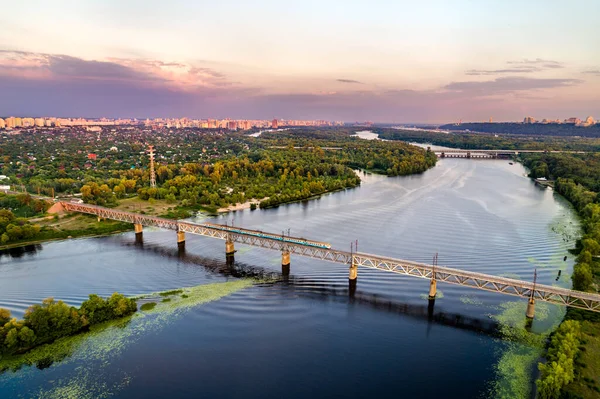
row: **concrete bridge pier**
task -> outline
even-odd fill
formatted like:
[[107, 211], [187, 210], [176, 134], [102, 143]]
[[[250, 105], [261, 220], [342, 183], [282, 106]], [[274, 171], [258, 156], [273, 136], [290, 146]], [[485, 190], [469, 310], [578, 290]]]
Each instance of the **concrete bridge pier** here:
[[143, 226], [141, 224], [135, 223], [134, 225], [134, 229], [136, 236], [136, 237], [141, 236], [142, 236], [143, 232]]
[[437, 284], [435, 279], [433, 277], [430, 281], [429, 299], [431, 300], [435, 299], [437, 291], [436, 289]]
[[353, 262], [349, 269], [349, 279], [350, 281], [354, 280], [355, 281], [357, 280], [358, 268]]
[[526, 317], [530, 319], [532, 319], [534, 318], [535, 310], [535, 300], [534, 298], [530, 298], [528, 302], [526, 313]]
[[180, 249], [185, 247], [185, 232], [183, 231], [177, 231], [177, 240], [178, 248]]
[[234, 242], [228, 238], [227, 237], [226, 244], [226, 255], [229, 256], [233, 256], [235, 252]]
[[433, 318], [434, 313], [435, 297], [431, 298], [431, 296], [428, 301], [428, 319], [430, 322]]
[[349, 282], [349, 297], [352, 298], [355, 296], [357, 285], [357, 279], [350, 279]]
[[285, 276], [289, 276], [290, 270], [290, 265], [291, 263], [290, 258], [290, 254], [289, 250], [283, 250], [282, 253], [282, 274]]

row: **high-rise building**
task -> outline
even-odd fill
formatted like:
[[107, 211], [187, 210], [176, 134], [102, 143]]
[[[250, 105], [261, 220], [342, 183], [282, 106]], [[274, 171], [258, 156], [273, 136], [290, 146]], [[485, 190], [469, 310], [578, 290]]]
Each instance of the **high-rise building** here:
[[527, 124], [531, 124], [536, 122], [536, 121], [533, 117], [529, 116], [527, 117], [525, 117], [523, 123]]
[[278, 121], [277, 119], [273, 119], [272, 122], [272, 127], [271, 125], [272, 129], [277, 129], [278, 127]]
[[0, 118], [0, 129], [4, 129], [6, 127], [6, 123], [5, 123], [4, 119]]
[[13, 117], [9, 117], [5, 119], [6, 128], [14, 128], [15, 126], [15, 118]]
[[565, 123], [570, 124], [578, 124], [582, 121], [580, 119], [575, 117], [572, 117], [565, 120]]
[[34, 122], [36, 127], [44, 127], [45, 124], [45, 120], [42, 118], [35, 118]]

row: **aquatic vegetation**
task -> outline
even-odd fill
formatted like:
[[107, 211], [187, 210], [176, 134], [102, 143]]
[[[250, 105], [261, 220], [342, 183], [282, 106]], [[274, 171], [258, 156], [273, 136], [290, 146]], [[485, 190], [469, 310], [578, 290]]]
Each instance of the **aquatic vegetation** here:
[[181, 289], [177, 289], [179, 290], [175, 290], [160, 292], [159, 295], [164, 297], [173, 295], [183, 293], [183, 290]]
[[460, 301], [463, 303], [468, 305], [481, 306], [483, 305], [483, 302], [478, 299], [473, 295], [463, 295], [460, 297]]
[[[536, 368], [537, 362], [543, 355], [545, 344], [549, 334], [561, 322], [559, 317], [542, 333], [531, 332], [528, 327], [528, 320], [525, 316], [527, 303], [523, 301], [517, 302], [505, 302], [500, 305], [501, 313], [490, 316], [499, 322], [500, 333], [502, 338], [506, 343], [499, 360], [495, 367], [497, 377], [491, 387], [491, 396], [498, 398], [521, 398], [526, 399], [531, 397], [531, 378]], [[539, 301], [536, 305], [536, 321], [540, 322], [549, 321], [550, 313], [550, 305]]]
[[[438, 289], [436, 292], [435, 300], [443, 299], [444, 297], [444, 295], [442, 291]], [[429, 300], [429, 298], [428, 294], [420, 294], [420, 298], [422, 299]]]
[[148, 311], [152, 310], [156, 306], [156, 302], [150, 302], [146, 303], [145, 302], [142, 306], [141, 304], [140, 310], [144, 311]]
[[[226, 282], [182, 288], [183, 296], [170, 298], [170, 302], [156, 302], [153, 309], [143, 312], [138, 312], [130, 316], [92, 326], [88, 332], [58, 339], [52, 343], [38, 347], [24, 354], [0, 359], [0, 370], [5, 372], [0, 378], [0, 383], [25, 381], [35, 371], [31, 368], [23, 368], [23, 366], [35, 366], [45, 368], [57, 363], [66, 365], [71, 363], [86, 364], [82, 367], [76, 367], [74, 377], [56, 381], [49, 390], [29, 396], [38, 396], [46, 398], [100, 398], [112, 396], [115, 392], [129, 383], [129, 376], [119, 374], [116, 379], [122, 382], [109, 386], [97, 380], [98, 373], [118, 372], [110, 369], [110, 360], [121, 355], [126, 348], [147, 333], [162, 329], [193, 307], [216, 300], [253, 285], [255, 280], [241, 279]], [[145, 299], [160, 298], [160, 292], [136, 297]], [[21, 370], [17, 373], [5, 373], [9, 370], [14, 371]]]

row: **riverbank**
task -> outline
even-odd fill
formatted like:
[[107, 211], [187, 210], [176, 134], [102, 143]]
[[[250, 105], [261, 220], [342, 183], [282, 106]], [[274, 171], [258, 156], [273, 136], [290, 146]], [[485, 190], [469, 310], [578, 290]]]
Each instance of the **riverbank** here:
[[106, 220], [98, 221], [97, 218], [90, 215], [78, 214], [73, 214], [69, 215], [59, 215], [48, 218], [44, 218], [39, 224], [41, 228], [39, 233], [33, 239], [26, 239], [13, 242], [0, 246], [0, 250], [4, 250], [14, 248], [30, 245], [40, 244], [46, 242], [57, 241], [75, 238], [92, 237], [98, 237], [130, 231], [132, 228], [132, 224], [110, 220]]
[[224, 207], [218, 208], [217, 212], [220, 213], [224, 213], [233, 211], [237, 211], [251, 208], [253, 204], [257, 207], [259, 206], [260, 202], [269, 199], [269, 197], [265, 197], [261, 199], [251, 199], [243, 203], [239, 203], [234, 205], [230, 205], [226, 207]]

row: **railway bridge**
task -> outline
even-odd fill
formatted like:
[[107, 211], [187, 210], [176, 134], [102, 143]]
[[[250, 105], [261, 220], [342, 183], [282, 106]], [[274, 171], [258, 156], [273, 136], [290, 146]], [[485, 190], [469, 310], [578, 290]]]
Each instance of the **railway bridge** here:
[[[529, 150], [525, 149], [523, 150], [517, 149], [513, 150], [493, 149], [486, 150], [480, 149], [445, 149], [441, 150], [433, 150], [434, 153], [441, 158], [459, 158], [482, 159], [495, 159], [505, 157], [510, 157], [525, 153], [558, 153], [581, 154], [587, 153], [584, 151], [565, 151], [543, 150]], [[430, 147], [427, 149], [431, 151]]]
[[235, 252], [235, 242], [282, 252], [282, 272], [289, 275], [291, 254], [314, 258], [348, 265], [350, 289], [355, 289], [358, 275], [358, 267], [363, 267], [430, 280], [429, 299], [435, 299], [438, 282], [460, 285], [482, 290], [526, 298], [528, 302], [526, 315], [530, 318], [534, 317], [536, 300], [583, 309], [600, 313], [600, 295], [551, 286], [513, 279], [441, 266], [427, 264], [360, 252], [344, 251], [331, 248], [330, 244], [298, 237], [294, 237], [218, 224], [208, 223], [200, 223], [162, 218], [118, 210], [92, 205], [67, 202], [57, 202], [65, 211], [89, 214], [102, 218], [116, 220], [133, 224], [137, 239], [143, 235], [143, 226], [152, 226], [175, 231], [178, 245], [184, 247], [186, 233], [195, 234], [225, 240], [225, 250], [228, 260], [232, 260]]

